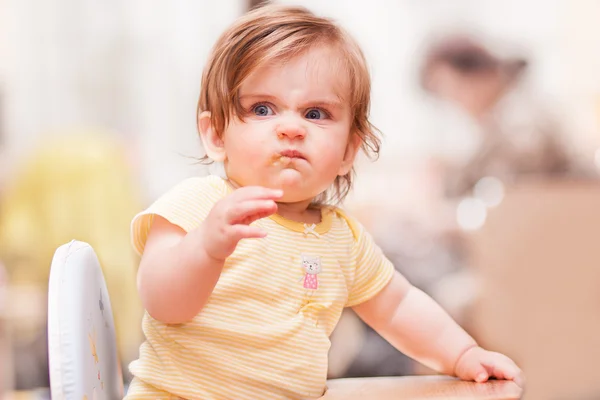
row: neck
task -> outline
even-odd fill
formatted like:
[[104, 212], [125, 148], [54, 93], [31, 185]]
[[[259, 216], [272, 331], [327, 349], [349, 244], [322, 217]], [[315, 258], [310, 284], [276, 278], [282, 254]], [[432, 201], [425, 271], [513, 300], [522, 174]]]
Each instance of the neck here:
[[278, 207], [277, 213], [284, 218], [299, 222], [310, 223], [317, 223], [321, 222], [321, 213], [319, 209], [309, 207], [312, 201], [311, 199], [298, 202], [281, 202], [277, 203]]
[[294, 214], [301, 215], [309, 211], [309, 207], [312, 200], [304, 200], [306, 201], [294, 202], [277, 202], [278, 208], [278, 213], [283, 216], [283, 214]]

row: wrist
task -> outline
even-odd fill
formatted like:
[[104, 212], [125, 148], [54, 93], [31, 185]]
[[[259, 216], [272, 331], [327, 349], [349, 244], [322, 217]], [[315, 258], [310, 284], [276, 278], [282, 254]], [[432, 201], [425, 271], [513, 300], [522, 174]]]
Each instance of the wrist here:
[[215, 255], [216, 254], [205, 247], [207, 246], [201, 246], [201, 251], [204, 256], [204, 260], [206, 265], [209, 265], [217, 267], [222, 267], [226, 261], [227, 257], [223, 257]]
[[208, 267], [222, 267], [226, 258], [222, 258], [216, 255], [214, 251], [211, 251], [210, 247], [205, 239], [206, 236], [203, 228], [201, 228], [190, 232], [186, 236], [186, 240], [182, 241], [183, 248], [180, 249], [181, 253], [187, 260], [186, 264]]
[[466, 355], [472, 351], [477, 348], [479, 348], [479, 345], [475, 342], [474, 342], [462, 349], [458, 356], [457, 356], [452, 369], [452, 375], [454, 376], [458, 376], [457, 371], [458, 368], [461, 362]]

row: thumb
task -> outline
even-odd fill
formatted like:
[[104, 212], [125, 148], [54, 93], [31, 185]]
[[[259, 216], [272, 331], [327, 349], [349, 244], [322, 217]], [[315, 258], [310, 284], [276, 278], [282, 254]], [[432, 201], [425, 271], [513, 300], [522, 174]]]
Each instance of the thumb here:
[[486, 382], [489, 378], [489, 374], [485, 368], [484, 367], [484, 366], [479, 363], [477, 363], [474, 367], [471, 376], [473, 380], [479, 383]]
[[477, 362], [473, 362], [463, 366], [462, 371], [459, 370], [457, 376], [464, 380], [472, 380], [478, 382], [478, 383], [485, 382], [489, 379], [489, 374], [485, 367], [481, 363]]

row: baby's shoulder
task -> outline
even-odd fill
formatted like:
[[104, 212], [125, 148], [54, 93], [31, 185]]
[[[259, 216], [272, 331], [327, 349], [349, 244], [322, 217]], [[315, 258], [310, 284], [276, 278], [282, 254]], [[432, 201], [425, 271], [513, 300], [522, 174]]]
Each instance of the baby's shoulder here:
[[203, 203], [205, 202], [212, 203], [220, 198], [224, 197], [227, 193], [229, 189], [227, 184], [222, 178], [212, 175], [199, 177], [189, 177], [179, 182], [172, 187], [161, 196], [157, 200], [155, 204], [177, 204], [183, 201], [184, 203], [195, 204], [199, 202]]
[[183, 190], [188, 191], [194, 191], [201, 192], [214, 191], [219, 192], [224, 194], [228, 191], [228, 186], [225, 180], [219, 176], [213, 175], [208, 175], [206, 176], [200, 176], [190, 177], [183, 180], [178, 183], [172, 190], [173, 191]]
[[354, 241], [358, 240], [361, 233], [361, 226], [359, 222], [346, 211], [338, 207], [333, 206], [329, 206], [328, 210], [331, 214], [335, 220], [345, 228], [353, 237]]

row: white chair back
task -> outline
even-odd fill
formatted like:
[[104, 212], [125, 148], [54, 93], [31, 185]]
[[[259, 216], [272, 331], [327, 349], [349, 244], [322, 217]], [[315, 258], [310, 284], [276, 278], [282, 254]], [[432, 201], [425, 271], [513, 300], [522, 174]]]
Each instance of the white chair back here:
[[112, 310], [100, 263], [90, 244], [77, 241], [73, 241], [59, 247], [56, 251], [51, 265], [48, 300], [48, 335], [51, 396], [55, 400], [79, 400], [83, 399], [108, 400], [123, 398], [123, 386], [122, 373], [118, 357]]

